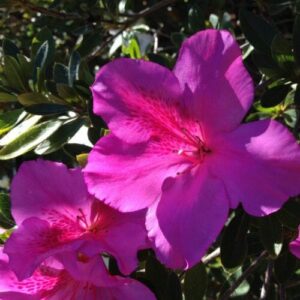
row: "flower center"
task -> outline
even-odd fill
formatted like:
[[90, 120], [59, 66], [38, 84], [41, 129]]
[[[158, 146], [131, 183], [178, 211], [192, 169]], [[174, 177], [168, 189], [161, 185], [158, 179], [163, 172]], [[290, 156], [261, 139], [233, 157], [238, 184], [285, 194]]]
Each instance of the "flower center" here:
[[77, 222], [79, 225], [84, 231], [84, 233], [97, 234], [101, 231], [105, 229], [108, 225], [105, 219], [104, 220], [104, 216], [101, 212], [101, 210], [98, 206], [97, 203], [98, 201], [93, 204], [92, 208], [93, 212], [93, 217], [89, 220], [88, 220], [86, 215], [82, 209], [80, 207], [78, 210], [79, 212], [77, 216]]
[[177, 152], [177, 154], [181, 156], [186, 158], [195, 164], [197, 164], [202, 163], [204, 159], [207, 154], [211, 153], [211, 151], [206, 145], [202, 139], [199, 136], [191, 134], [189, 131], [184, 128], [180, 128], [184, 136], [184, 139], [186, 143], [184, 147], [180, 148]]

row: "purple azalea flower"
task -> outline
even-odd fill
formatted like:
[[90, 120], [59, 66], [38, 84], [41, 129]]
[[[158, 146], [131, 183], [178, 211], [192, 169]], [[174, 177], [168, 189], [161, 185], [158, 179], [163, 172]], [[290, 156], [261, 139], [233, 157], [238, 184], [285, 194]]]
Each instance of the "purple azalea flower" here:
[[149, 236], [160, 260], [172, 268], [188, 268], [198, 262], [218, 235], [228, 217], [229, 210], [241, 203], [248, 214], [263, 216], [278, 210], [289, 197], [300, 193], [300, 149], [294, 137], [283, 125], [273, 120], [263, 120], [245, 124], [241, 123], [252, 103], [254, 90], [251, 78], [243, 65], [240, 48], [228, 31], [206, 30], [194, 35], [183, 43], [175, 68], [171, 71], [155, 63], [140, 60], [118, 59], [101, 68], [92, 87], [94, 102], [94, 112], [106, 121], [111, 133], [100, 140], [93, 149], [84, 172], [89, 191], [107, 204], [123, 212], [131, 212], [147, 208], [146, 224]]
[[104, 252], [111, 254], [117, 259], [121, 272], [128, 275], [137, 267], [137, 251], [149, 247], [145, 226], [145, 212], [141, 212], [125, 214], [119, 212], [96, 200], [88, 194], [80, 169], [69, 169], [63, 164], [39, 160], [23, 163], [13, 180], [11, 188], [12, 213], [18, 226], [7, 241], [5, 245], [4, 251], [9, 257], [10, 267], [20, 280], [30, 277], [38, 266], [47, 258], [65, 252], [83, 253], [91, 257]]
[[300, 259], [300, 227], [299, 225], [298, 232], [298, 237], [289, 244], [289, 246], [290, 252], [298, 258]]
[[57, 258], [50, 258], [44, 261], [35, 271], [31, 277], [20, 282], [14, 273], [9, 267], [7, 256], [0, 251], [0, 299], [5, 300], [53, 300], [70, 299], [79, 300], [83, 299], [90, 300], [96, 300], [100, 299], [111, 300], [155, 300], [154, 296], [150, 290], [139, 282], [133, 279], [110, 275], [107, 270], [101, 257], [97, 256], [91, 258], [85, 257], [82, 253], [80, 257], [75, 252], [65, 253]]

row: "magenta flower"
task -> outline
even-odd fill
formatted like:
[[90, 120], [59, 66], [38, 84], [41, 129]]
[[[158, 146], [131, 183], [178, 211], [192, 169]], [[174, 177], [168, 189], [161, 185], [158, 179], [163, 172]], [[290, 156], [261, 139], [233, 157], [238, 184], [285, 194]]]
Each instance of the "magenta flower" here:
[[243, 64], [239, 47], [228, 31], [206, 30], [198, 33], [184, 42], [173, 72], [155, 63], [140, 60], [118, 59], [101, 68], [92, 87], [94, 102], [94, 112], [102, 117], [107, 123], [111, 133], [99, 141], [90, 154], [87, 166], [84, 171], [89, 191], [107, 204], [123, 212], [130, 212], [147, 208], [146, 225], [158, 257], [171, 268], [187, 268], [197, 263], [218, 235], [226, 220], [230, 208], [236, 208], [239, 202], [250, 215], [263, 216], [278, 210], [289, 197], [300, 193], [300, 149], [294, 137], [284, 126], [273, 120], [264, 120], [240, 125], [252, 103], [253, 95], [253, 83]]
[[90, 258], [82, 256], [79, 260], [76, 256], [74, 252], [66, 253], [57, 260], [52, 258], [48, 259], [40, 265], [31, 277], [22, 281], [18, 280], [14, 273], [10, 270], [6, 255], [0, 251], [0, 300], [53, 300], [70, 299], [79, 300], [83, 299], [88, 300], [96, 300], [100, 299], [111, 300], [155, 300], [154, 296], [150, 290], [139, 282], [135, 280], [118, 276], [113, 276], [109, 274], [100, 256]]
[[23, 163], [13, 180], [11, 188], [12, 213], [18, 226], [6, 243], [4, 251], [10, 257], [10, 266], [20, 280], [30, 277], [38, 266], [47, 258], [68, 251], [79, 252], [91, 256], [105, 252], [116, 257], [121, 271], [125, 274], [132, 272], [137, 267], [137, 259], [136, 255], [138, 250], [149, 247], [145, 227], [145, 212], [123, 214], [96, 200], [88, 194], [80, 169], [68, 169], [62, 164], [39, 160], [31, 162]]
[[300, 227], [299, 225], [298, 232], [298, 237], [293, 241], [289, 244], [289, 248], [291, 253], [300, 259]]

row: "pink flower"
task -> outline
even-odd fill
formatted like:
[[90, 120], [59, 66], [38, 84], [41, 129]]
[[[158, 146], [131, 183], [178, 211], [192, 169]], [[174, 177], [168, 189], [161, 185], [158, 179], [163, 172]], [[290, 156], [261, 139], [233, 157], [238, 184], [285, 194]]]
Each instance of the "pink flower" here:
[[155, 300], [154, 296], [150, 290], [139, 282], [135, 280], [118, 276], [113, 276], [109, 274], [100, 256], [78, 260], [74, 252], [62, 254], [58, 260], [52, 258], [48, 259], [40, 265], [31, 277], [22, 281], [18, 280], [14, 273], [10, 270], [6, 255], [0, 251], [0, 300], [55, 300], [70, 299], [79, 300], [83, 299], [90, 300], [96, 300], [100, 299], [111, 300]]
[[239, 202], [250, 215], [263, 216], [278, 210], [289, 197], [300, 193], [300, 149], [294, 137], [284, 126], [273, 120], [264, 120], [245, 124], [241, 123], [252, 103], [253, 97], [253, 83], [243, 64], [239, 47], [228, 31], [204, 30], [186, 40], [181, 49], [175, 68], [171, 71], [154, 63], [140, 60], [120, 59], [106, 65], [99, 71], [92, 89], [94, 100], [94, 112], [102, 117], [108, 125], [111, 134], [101, 139], [92, 150], [84, 172], [89, 191], [107, 204], [123, 212], [130, 212], [147, 208], [146, 225], [158, 257], [169, 266], [175, 268], [187, 268], [197, 263], [218, 235], [226, 220], [230, 208], [236, 208]]
[[289, 248], [291, 253], [300, 259], [300, 227], [299, 225], [298, 232], [298, 237], [293, 241], [289, 244]]
[[128, 275], [137, 267], [137, 259], [136, 254], [139, 249], [148, 248], [148, 243], [145, 226], [145, 212], [124, 214], [117, 211], [96, 200], [88, 194], [80, 169], [68, 169], [62, 164], [39, 160], [25, 163], [21, 166], [12, 183], [11, 189], [12, 213], [18, 226], [6, 243], [4, 251], [10, 257], [10, 266], [20, 280], [30, 277], [38, 266], [47, 258], [65, 252], [82, 253], [89, 256], [98, 255], [103, 252], [111, 254], [117, 259], [121, 272]]

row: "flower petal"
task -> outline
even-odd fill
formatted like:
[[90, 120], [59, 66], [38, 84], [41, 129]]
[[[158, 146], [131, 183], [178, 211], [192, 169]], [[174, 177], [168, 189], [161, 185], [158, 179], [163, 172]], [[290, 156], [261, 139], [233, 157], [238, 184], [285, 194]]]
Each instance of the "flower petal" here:
[[[87, 296], [84, 299], [92, 299], [90, 300], [98, 299], [113, 300], [117, 299], [124, 300], [138, 300], [142, 299], [149, 300], [155, 300], [153, 293], [145, 286], [135, 280], [118, 276], [114, 276], [110, 275], [104, 264], [103, 260], [99, 255], [92, 257], [87, 261], [83, 263], [78, 261], [76, 256], [75, 256], [73, 251], [59, 256], [59, 260], [62, 262], [66, 269], [74, 279], [79, 282], [88, 282], [94, 285], [93, 289], [90, 290], [94, 292], [86, 294], [86, 291], [82, 290], [82, 295]], [[80, 297], [79, 290], [77, 299], [83, 299], [83, 297]], [[99, 297], [91, 297], [96, 294]]]
[[17, 173], [12, 182], [11, 188], [12, 212], [17, 224], [21, 224], [21, 222], [27, 218], [34, 217], [45, 216], [45, 212], [54, 210], [63, 211], [69, 215], [73, 213], [78, 214], [78, 208], [83, 209], [90, 206], [88, 199], [87, 190], [80, 169], [68, 169], [65, 165], [48, 161], [39, 160], [23, 163]]
[[51, 291], [57, 283], [57, 277], [52, 276], [44, 276], [38, 271], [30, 278], [23, 281], [19, 281], [16, 276], [13, 272], [9, 267], [7, 256], [0, 251], [0, 300], [41, 300], [41, 292], [47, 293], [47, 291]]
[[276, 211], [287, 201], [290, 196], [295, 196], [300, 193], [300, 146], [290, 132], [281, 124], [272, 120], [263, 120], [242, 125], [235, 131], [226, 135], [219, 141], [218, 149], [214, 156], [214, 162], [211, 164], [215, 175], [224, 181], [231, 203], [231, 207], [234, 208], [241, 202], [245, 210], [250, 214], [257, 216], [264, 216]]
[[[170, 178], [165, 181], [161, 198], [156, 209], [156, 216], [158, 224], [153, 223], [153, 218], [148, 219], [146, 225], [149, 232], [150, 239], [153, 239], [155, 249], [158, 256], [167, 266], [174, 268], [189, 268], [199, 262], [202, 257], [210, 246], [214, 241], [221, 230], [227, 219], [229, 208], [229, 204], [222, 181], [211, 176], [205, 164], [198, 167], [175, 178]], [[176, 255], [185, 259], [185, 265], [177, 264], [180, 260], [173, 261], [172, 258]], [[171, 257], [169, 255], [169, 246], [165, 247], [163, 240], [164, 238], [169, 244], [173, 253]]]
[[299, 233], [297, 239], [296, 239], [289, 244], [289, 249], [291, 253], [300, 259], [300, 225], [299, 228]]
[[65, 232], [59, 228], [51, 228], [49, 222], [32, 217], [24, 221], [16, 231], [12, 233], [12, 234], [5, 244], [4, 252], [8, 254], [10, 267], [16, 274], [20, 281], [21, 280], [30, 277], [39, 265], [47, 258], [61, 252], [77, 249], [82, 244], [82, 240], [69, 240], [64, 236]]
[[187, 93], [186, 105], [190, 111], [203, 125], [205, 131], [229, 131], [238, 126], [251, 105], [253, 98], [253, 86], [251, 78], [243, 65], [240, 49], [233, 37], [229, 32], [216, 30], [204, 30], [194, 35], [185, 41], [182, 45], [178, 60], [174, 69], [175, 74], [179, 80], [182, 87]]
[[90, 193], [107, 204], [123, 212], [137, 211], [145, 208], [157, 199], [161, 192], [161, 187], [164, 179], [170, 176], [174, 176], [185, 168], [182, 159], [179, 155], [164, 153], [162, 149], [157, 149], [153, 148], [153, 144], [143, 143], [133, 145], [123, 142], [111, 134], [100, 139], [91, 152], [88, 159], [88, 163], [84, 171], [85, 179]]
[[98, 255], [100, 251], [108, 253], [116, 258], [121, 272], [127, 275], [134, 271], [137, 267], [138, 263], [137, 256], [137, 252], [142, 249], [150, 248], [151, 247], [148, 240], [145, 225], [145, 211], [141, 211], [130, 213], [122, 213], [112, 208], [97, 200], [95, 200], [92, 208], [92, 212], [98, 212], [93, 221], [97, 224], [97, 219], [100, 221], [99, 229], [84, 245], [80, 251], [90, 256]]
[[163, 127], [173, 119], [181, 96], [181, 90], [178, 81], [171, 71], [155, 63], [140, 60], [124, 59], [117, 59], [101, 68], [92, 87], [94, 103], [94, 112], [103, 118], [114, 135], [125, 141], [131, 143], [147, 141], [153, 133]]

